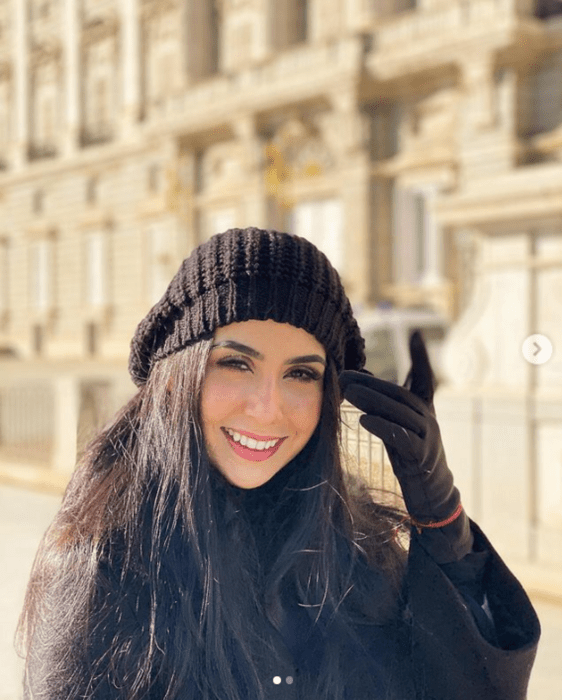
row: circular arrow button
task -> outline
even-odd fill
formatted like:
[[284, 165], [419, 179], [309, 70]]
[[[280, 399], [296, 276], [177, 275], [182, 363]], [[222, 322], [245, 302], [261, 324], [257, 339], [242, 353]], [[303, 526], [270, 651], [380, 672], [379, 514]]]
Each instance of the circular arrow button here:
[[523, 343], [522, 348], [522, 352], [525, 359], [530, 363], [536, 365], [540, 365], [545, 363], [551, 358], [553, 351], [553, 347], [551, 341], [545, 336], [541, 334], [534, 334], [527, 337]]

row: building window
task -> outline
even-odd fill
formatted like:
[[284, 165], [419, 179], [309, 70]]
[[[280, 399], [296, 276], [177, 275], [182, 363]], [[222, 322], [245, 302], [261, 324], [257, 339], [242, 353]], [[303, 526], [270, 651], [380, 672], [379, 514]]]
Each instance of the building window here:
[[174, 11], [155, 15], [149, 19], [146, 28], [146, 48], [144, 55], [146, 81], [147, 101], [156, 105], [162, 105], [173, 95], [183, 88], [184, 80], [184, 66], [181, 60], [182, 43], [181, 24], [178, 13]]
[[155, 193], [160, 191], [162, 183], [162, 167], [158, 164], [154, 163], [149, 166], [148, 171], [148, 187], [149, 191]]
[[86, 303], [91, 307], [98, 308], [106, 305], [108, 300], [107, 287], [107, 268], [106, 233], [99, 231], [87, 233], [85, 240], [86, 264], [85, 286], [86, 292]]
[[60, 99], [59, 88], [59, 73], [56, 61], [50, 60], [35, 67], [30, 77], [31, 91], [30, 95], [31, 103], [32, 131], [32, 138], [29, 145], [29, 155], [32, 160], [42, 158], [55, 156], [57, 151], [57, 144], [59, 121], [58, 107]]
[[81, 137], [83, 146], [94, 145], [106, 142], [112, 138], [115, 107], [115, 55], [116, 48], [114, 38], [109, 37], [88, 46], [83, 57], [84, 85], [84, 111]]
[[341, 201], [337, 198], [324, 198], [326, 199], [310, 200], [301, 202], [294, 207], [289, 216], [289, 228], [294, 234], [308, 239], [324, 252], [336, 269], [342, 270], [344, 263], [344, 234], [343, 207]]
[[86, 324], [86, 351], [89, 356], [95, 356], [98, 352], [98, 329], [96, 324], [92, 322]]
[[293, 43], [305, 42], [307, 40], [308, 32], [308, 20], [309, 4], [307, 0], [294, 0], [294, 14], [292, 14], [292, 20], [293, 24], [291, 28], [293, 36]]
[[43, 327], [39, 324], [35, 324], [32, 329], [32, 341], [33, 351], [35, 355], [40, 356], [43, 354], [44, 346], [44, 331]]
[[369, 121], [370, 129], [370, 143], [371, 159], [377, 161], [382, 160], [396, 156], [399, 150], [398, 135], [398, 131], [401, 115], [399, 105], [376, 105], [365, 109], [370, 117]]
[[522, 81], [519, 99], [519, 118], [521, 135], [529, 137], [541, 133], [552, 131], [562, 123], [562, 80], [560, 79], [562, 67], [562, 52], [557, 52], [552, 55]]
[[38, 129], [39, 143], [46, 146], [50, 146], [54, 144], [55, 132], [55, 101], [53, 96], [49, 94], [44, 96], [40, 103], [39, 112], [40, 112]]
[[307, 0], [276, 0], [272, 4], [272, 8], [271, 15], [273, 24], [272, 28], [273, 42], [276, 48], [281, 49], [300, 43], [307, 41], [309, 32], [309, 4]]
[[442, 242], [439, 229], [433, 211], [434, 199], [437, 193], [437, 188], [430, 185], [417, 187], [395, 187], [393, 200], [393, 280], [394, 284], [417, 285], [432, 285], [442, 281]]
[[38, 311], [47, 311], [52, 305], [52, 242], [46, 238], [33, 243], [31, 248], [30, 275], [32, 307]]
[[184, 59], [190, 79], [196, 81], [218, 73], [221, 59], [221, 36], [222, 20], [221, 16], [223, 4], [222, 0], [191, 0], [187, 5], [184, 22], [184, 32], [186, 39], [180, 41]]
[[109, 123], [109, 116], [110, 112], [109, 107], [109, 101], [108, 80], [105, 78], [98, 78], [95, 83], [94, 119], [94, 123], [98, 128], [102, 128]]
[[97, 203], [98, 196], [99, 182], [98, 178], [94, 176], [89, 178], [86, 185], [86, 202], [91, 205], [93, 205]]
[[32, 210], [34, 214], [39, 215], [43, 213], [44, 207], [44, 192], [41, 190], [36, 190], [33, 195], [32, 206]]

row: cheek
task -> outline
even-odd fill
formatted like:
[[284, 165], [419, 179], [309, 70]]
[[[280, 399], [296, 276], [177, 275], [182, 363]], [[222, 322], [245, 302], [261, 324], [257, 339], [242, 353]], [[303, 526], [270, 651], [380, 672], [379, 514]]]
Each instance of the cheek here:
[[205, 381], [203, 385], [201, 397], [201, 405], [202, 417], [204, 422], [213, 422], [220, 419], [222, 415], [225, 415], [235, 405], [240, 401], [240, 392], [231, 384], [220, 379], [216, 376], [210, 375]]
[[293, 422], [301, 426], [301, 429], [312, 432], [316, 426], [320, 418], [322, 403], [322, 389], [305, 394], [301, 394], [291, 397], [290, 408], [290, 413], [293, 417]]

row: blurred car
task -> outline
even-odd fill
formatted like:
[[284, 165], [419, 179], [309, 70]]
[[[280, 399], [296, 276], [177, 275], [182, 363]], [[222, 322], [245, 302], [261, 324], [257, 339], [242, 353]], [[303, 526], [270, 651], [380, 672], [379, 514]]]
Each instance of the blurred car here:
[[409, 338], [414, 330], [419, 329], [425, 341], [432, 366], [438, 381], [442, 378], [441, 369], [441, 350], [450, 322], [443, 316], [432, 310], [393, 308], [375, 308], [357, 313], [356, 317], [363, 336], [366, 342], [366, 368], [376, 376], [390, 382], [403, 384], [410, 367]]

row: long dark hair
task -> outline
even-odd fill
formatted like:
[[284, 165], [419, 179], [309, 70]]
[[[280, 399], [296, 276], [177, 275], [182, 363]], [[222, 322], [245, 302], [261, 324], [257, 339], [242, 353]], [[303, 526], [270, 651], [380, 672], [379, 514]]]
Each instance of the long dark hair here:
[[[258, 581], [255, 545], [244, 517], [225, 521], [220, 482], [209, 460], [202, 435], [199, 400], [212, 340], [203, 340], [156, 363], [147, 382], [86, 449], [65, 492], [62, 506], [43, 538], [34, 563], [17, 632], [17, 651], [26, 658], [25, 697], [68, 699], [105, 697], [102, 688], [119, 689], [119, 698], [134, 700], [150, 697], [239, 700], [265, 697], [256, 664], [256, 650], [275, 651], [255, 620], [266, 617], [275, 625], [280, 621], [280, 595], [289, 582], [314, 621], [327, 609], [343, 630], [353, 635], [354, 614], [381, 624], [399, 606], [405, 551], [399, 542], [403, 512], [375, 502], [363, 481], [347, 478], [341, 462], [340, 391], [334, 364], [328, 356], [320, 421], [288, 483], [288, 493], [294, 493], [290, 521], [268, 573]], [[337, 645], [328, 645], [327, 666], [311, 697], [343, 698]], [[373, 593], [369, 577], [358, 573], [373, 570], [384, 577], [386, 596]]]

